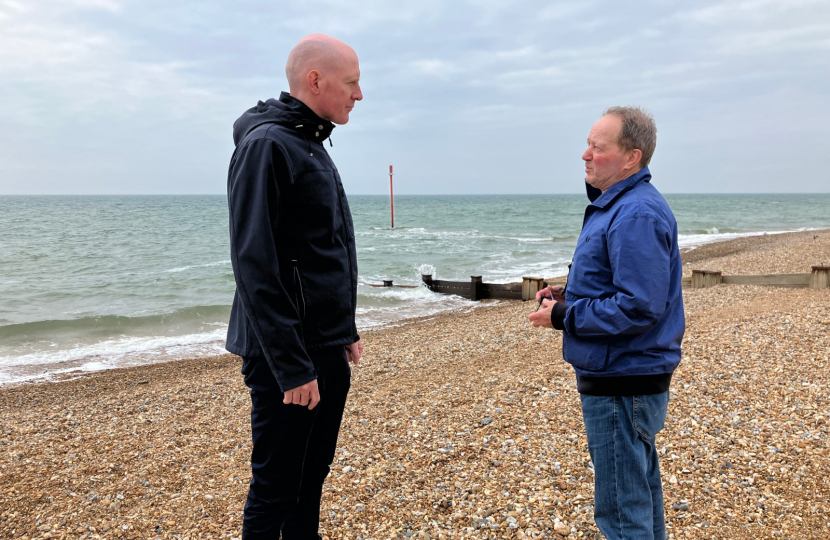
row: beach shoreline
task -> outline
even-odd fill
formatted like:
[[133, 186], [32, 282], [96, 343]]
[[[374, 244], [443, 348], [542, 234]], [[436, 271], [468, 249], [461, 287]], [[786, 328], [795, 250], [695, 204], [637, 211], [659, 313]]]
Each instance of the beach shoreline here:
[[[178, 362], [191, 359], [204, 359], [224, 355], [220, 353], [205, 353], [189, 357], [185, 354], [175, 354], [157, 360], [137, 357], [113, 362], [111, 366], [105, 366], [109, 361], [105, 356], [99, 360], [95, 357], [78, 358], [58, 363], [39, 363], [12, 367], [13, 379], [0, 381], [0, 389], [24, 385], [59, 382], [91, 376], [114, 369], [127, 369], [167, 362]], [[749, 234], [743, 234], [736, 238], [702, 243], [681, 248], [681, 256], [684, 261], [684, 278], [691, 274], [692, 264], [702, 260], [721, 259], [735, 253], [762, 250], [766, 246], [796, 241], [800, 238], [810, 238], [817, 235], [830, 233], [830, 229], [809, 229], [797, 231]], [[389, 329], [430, 320], [439, 315], [450, 315], [484, 307], [489, 304], [479, 302], [472, 304], [417, 316], [392, 320], [360, 329], [361, 333]], [[723, 267], [706, 269], [720, 269], [727, 273], [745, 274], [750, 273], [785, 273], [797, 265], [788, 260], [775, 267], [765, 261], [756, 269], [740, 268], [736, 271], [727, 264]], [[821, 256], [812, 252], [803, 254], [802, 272], [809, 272], [810, 261]], [[223, 349], [224, 341], [204, 344], [206, 348]], [[567, 275], [547, 276], [548, 281], [562, 281]], [[4, 373], [5, 377], [9, 377], [11, 373]]]
[[[592, 482], [572, 370], [561, 358], [561, 336], [532, 328], [524, 318], [531, 304], [502, 301], [472, 309], [442, 313], [361, 332], [367, 345], [365, 361], [353, 369], [353, 382], [335, 462], [323, 499], [322, 532], [332, 538], [545, 538], [569, 531], [563, 538], [594, 538], [591, 510]], [[237, 356], [227, 355], [87, 373], [56, 382], [32, 382], [0, 387], [0, 538], [237, 538], [249, 473], [249, 403]], [[724, 286], [684, 292], [688, 324], [683, 361], [674, 378], [667, 429], [659, 436], [670, 538], [821, 538], [830, 524], [830, 456], [827, 352], [830, 348], [830, 290]], [[739, 274], [810, 272], [810, 266], [830, 263], [830, 230], [751, 236], [684, 250], [684, 274], [697, 267]]]

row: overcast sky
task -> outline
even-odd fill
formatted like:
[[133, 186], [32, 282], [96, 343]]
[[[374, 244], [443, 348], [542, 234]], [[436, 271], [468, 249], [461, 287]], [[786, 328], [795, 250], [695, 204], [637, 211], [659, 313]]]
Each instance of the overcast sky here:
[[829, 192], [830, 186], [830, 4], [827, 0], [665, 1], [622, 2], [609, 0], [554, 2], [497, 1], [279, 0], [258, 1], [80, 0], [0, 0], [0, 194], [117, 194], [224, 193], [228, 161], [233, 149], [230, 126], [244, 110], [287, 89], [283, 71], [286, 55], [297, 39], [311, 32], [328, 33], [351, 44], [360, 56], [364, 100], [352, 111], [350, 123], [334, 130], [332, 153], [350, 194], [387, 193], [389, 163], [395, 166], [396, 193], [574, 193], [582, 191], [582, 151], [591, 125], [609, 105], [642, 105], [654, 113], [660, 134], [651, 168], [656, 186], [666, 193]]

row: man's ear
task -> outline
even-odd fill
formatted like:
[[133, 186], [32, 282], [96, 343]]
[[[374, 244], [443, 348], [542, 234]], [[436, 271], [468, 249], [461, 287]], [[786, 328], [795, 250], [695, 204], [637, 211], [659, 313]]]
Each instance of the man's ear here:
[[307, 74], [306, 78], [309, 91], [315, 95], [319, 95], [320, 91], [320, 73], [316, 70], [310, 70]]
[[630, 153], [626, 162], [625, 167], [628, 169], [635, 169], [639, 168], [639, 164], [642, 158], [642, 151], [639, 149], [633, 149]]

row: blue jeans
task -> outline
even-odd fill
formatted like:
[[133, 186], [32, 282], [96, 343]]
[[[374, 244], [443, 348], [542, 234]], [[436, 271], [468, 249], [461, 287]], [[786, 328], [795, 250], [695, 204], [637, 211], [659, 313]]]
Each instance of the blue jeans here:
[[669, 398], [669, 391], [660, 394], [628, 396], [603, 396], [581, 395], [583, 415], [587, 435], [589, 452], [595, 469], [595, 522], [602, 533], [609, 540], [662, 540], [666, 538], [661, 481], [654, 435], [664, 428]]

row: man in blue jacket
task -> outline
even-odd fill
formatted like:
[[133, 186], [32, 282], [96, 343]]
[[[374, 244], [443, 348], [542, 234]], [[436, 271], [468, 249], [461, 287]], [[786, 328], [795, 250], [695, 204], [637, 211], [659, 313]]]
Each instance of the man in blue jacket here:
[[676, 221], [665, 200], [650, 182], [651, 175], [647, 167], [655, 149], [657, 129], [652, 117], [643, 109], [632, 107], [612, 107], [595, 123], [588, 137], [588, 147], [581, 158], [585, 161], [586, 185], [591, 204], [587, 207], [566, 288], [551, 285], [537, 294], [543, 308], [529, 316], [534, 325], [563, 330], [563, 358], [575, 367], [590, 455], [595, 468], [595, 520], [601, 532], [610, 540], [662, 540], [666, 537], [661, 483], [655, 437], [665, 424], [671, 377], [679, 362], [685, 322], [681, 290], [682, 271]]
[[357, 54], [347, 45], [328, 36], [316, 34], [303, 38], [291, 51], [285, 68], [290, 91], [247, 110], [234, 124], [235, 151], [229, 167], [228, 184], [231, 258], [236, 284], [226, 349], [243, 357], [242, 371], [252, 399], [252, 478], [244, 511], [242, 538], [247, 539], [317, 540], [322, 487], [331, 465], [350, 382], [349, 360], [357, 365], [363, 350], [355, 325], [357, 270], [354, 229], [349, 207], [337, 169], [323, 146], [336, 124], [347, 124], [352, 107], [362, 98]]

